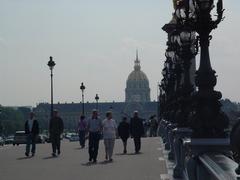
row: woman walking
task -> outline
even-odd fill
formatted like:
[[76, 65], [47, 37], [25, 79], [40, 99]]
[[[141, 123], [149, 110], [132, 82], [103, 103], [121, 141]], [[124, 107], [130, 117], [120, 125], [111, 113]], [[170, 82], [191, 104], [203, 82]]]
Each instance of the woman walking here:
[[118, 127], [118, 134], [122, 140], [124, 148], [123, 153], [124, 154], [128, 153], [127, 152], [127, 141], [129, 137], [130, 131], [129, 127], [129, 123], [127, 122], [127, 118], [125, 117], [123, 117], [122, 122], [121, 121]]
[[103, 130], [103, 136], [105, 148], [106, 155], [105, 158], [110, 162], [114, 161], [113, 160], [112, 157], [114, 146], [116, 135], [116, 131], [117, 127], [116, 123], [114, 119], [112, 119], [112, 114], [111, 112], [107, 112], [106, 114], [106, 118], [103, 122], [102, 124]]

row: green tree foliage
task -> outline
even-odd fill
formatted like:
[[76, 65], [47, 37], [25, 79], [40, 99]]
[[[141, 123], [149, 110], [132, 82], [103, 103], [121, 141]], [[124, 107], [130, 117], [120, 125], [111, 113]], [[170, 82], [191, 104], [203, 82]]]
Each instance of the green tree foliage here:
[[0, 135], [8, 135], [13, 134], [18, 130], [24, 130], [25, 114], [25, 113], [18, 109], [8, 107], [4, 107], [0, 106]]
[[240, 119], [240, 104], [236, 102], [232, 102], [232, 101], [228, 99], [225, 99], [221, 101], [222, 105], [222, 109], [226, 114], [228, 117], [230, 121], [230, 128], [232, 128], [232, 127], [237, 121], [239, 117]]

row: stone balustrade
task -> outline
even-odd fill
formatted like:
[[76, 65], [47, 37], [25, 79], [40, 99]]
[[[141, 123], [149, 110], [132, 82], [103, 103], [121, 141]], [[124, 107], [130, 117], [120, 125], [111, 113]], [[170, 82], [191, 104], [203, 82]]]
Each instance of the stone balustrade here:
[[172, 152], [174, 157], [169, 157], [167, 158], [175, 163], [173, 171], [173, 178], [192, 180], [236, 180], [240, 178], [235, 172], [235, 170], [239, 165], [233, 161], [231, 152], [230, 147], [230, 142], [229, 138], [213, 138], [199, 139], [191, 138], [192, 130], [188, 128], [176, 128], [175, 125], [165, 121], [160, 123], [159, 129], [159, 133], [161, 137], [166, 139], [165, 144], [169, 142], [169, 149], [165, 145], [165, 150], [169, 152], [168, 155], [172, 156]]

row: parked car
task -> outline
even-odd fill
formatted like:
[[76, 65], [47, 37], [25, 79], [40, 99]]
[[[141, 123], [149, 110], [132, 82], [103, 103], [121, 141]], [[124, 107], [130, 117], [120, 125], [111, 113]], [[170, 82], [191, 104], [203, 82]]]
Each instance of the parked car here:
[[79, 137], [78, 134], [73, 133], [72, 135], [71, 133], [71, 137], [70, 135], [69, 140], [70, 142], [79, 141]]
[[36, 140], [36, 143], [45, 143], [45, 139], [44, 135], [40, 134], [40, 136], [39, 134]]
[[46, 136], [45, 139], [46, 142], [49, 143], [51, 142], [51, 140], [49, 136]]
[[45, 141], [45, 142], [50, 143], [51, 142], [50, 139], [49, 135], [43, 134], [42, 136], [44, 137]]
[[72, 138], [70, 137], [75, 133], [68, 132], [65, 134], [65, 138], [68, 139]]
[[0, 145], [3, 146], [4, 146], [5, 143], [3, 138], [0, 136]]
[[26, 144], [26, 136], [25, 131], [16, 131], [15, 135], [14, 136], [13, 145]]
[[[13, 142], [13, 145], [26, 144], [26, 139], [27, 141], [26, 137], [27, 137], [25, 133], [25, 131], [16, 131]], [[45, 143], [45, 137], [44, 139], [43, 135], [38, 135], [37, 140], [36, 138], [36, 143]]]
[[14, 140], [14, 136], [9, 136], [5, 138], [5, 144], [13, 144]]

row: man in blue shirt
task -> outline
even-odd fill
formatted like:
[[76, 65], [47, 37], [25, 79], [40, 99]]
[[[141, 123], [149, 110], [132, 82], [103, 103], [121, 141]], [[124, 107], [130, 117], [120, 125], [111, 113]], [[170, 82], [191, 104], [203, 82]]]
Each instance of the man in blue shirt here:
[[97, 158], [99, 145], [99, 141], [101, 137], [102, 127], [102, 123], [101, 119], [98, 118], [98, 114], [97, 110], [93, 110], [92, 115], [92, 117], [88, 120], [88, 124], [87, 129], [89, 133], [89, 162], [97, 163]]

